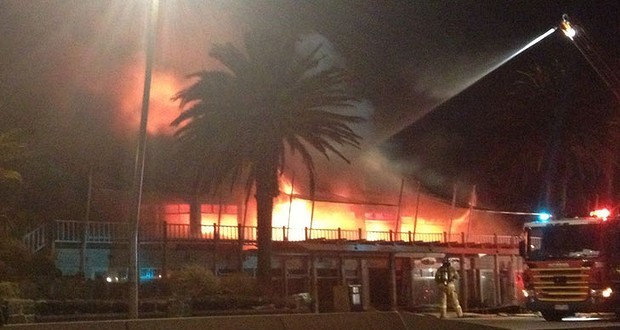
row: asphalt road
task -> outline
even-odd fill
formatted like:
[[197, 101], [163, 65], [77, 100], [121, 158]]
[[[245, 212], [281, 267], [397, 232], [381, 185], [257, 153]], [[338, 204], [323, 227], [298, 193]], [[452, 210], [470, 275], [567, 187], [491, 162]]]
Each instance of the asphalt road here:
[[451, 319], [455, 324], [455, 329], [459, 329], [457, 323], [463, 322], [464, 323], [475, 324], [497, 329], [607, 329], [620, 328], [620, 320], [616, 319], [613, 315], [583, 315], [576, 317], [566, 318], [560, 322], [550, 322], [546, 321], [541, 317], [534, 315], [523, 315], [519, 316], [511, 315], [474, 315], [468, 314], [466, 318], [460, 319]]

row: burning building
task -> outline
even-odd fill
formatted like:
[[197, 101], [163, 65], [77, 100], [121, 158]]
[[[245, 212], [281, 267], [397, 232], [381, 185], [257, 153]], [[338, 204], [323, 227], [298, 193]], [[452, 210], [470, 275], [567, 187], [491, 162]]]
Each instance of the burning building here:
[[[305, 192], [299, 178], [282, 176], [281, 193], [275, 201], [272, 225], [273, 249], [272, 266], [273, 280], [282, 295], [305, 293], [320, 297], [315, 307], [316, 311], [343, 310], [337, 302], [348, 285], [359, 285], [363, 307], [390, 308], [394, 306], [415, 306], [435, 303], [433, 273], [445, 256], [450, 256], [464, 273], [467, 283], [461, 288], [473, 305], [511, 303], [516, 299], [515, 286], [520, 264], [516, 256], [516, 245], [520, 231], [520, 220], [474, 208], [471, 200], [450, 202], [427, 193], [419, 184], [403, 180], [380, 192], [368, 190], [376, 185], [370, 180], [363, 181], [365, 192], [335, 188], [338, 194], [318, 189], [313, 197]], [[220, 276], [236, 272], [254, 273], [256, 269], [256, 203], [243, 192], [232, 190], [216, 196], [198, 196], [168, 193], [146, 193], [141, 210], [139, 264], [143, 281], [166, 276], [188, 263], [196, 263], [207, 267]], [[54, 248], [59, 268], [66, 274], [81, 272], [91, 278], [113, 274], [120, 279], [124, 277], [128, 257], [127, 252], [126, 195], [113, 190], [95, 189], [93, 193], [91, 222], [57, 221]]]

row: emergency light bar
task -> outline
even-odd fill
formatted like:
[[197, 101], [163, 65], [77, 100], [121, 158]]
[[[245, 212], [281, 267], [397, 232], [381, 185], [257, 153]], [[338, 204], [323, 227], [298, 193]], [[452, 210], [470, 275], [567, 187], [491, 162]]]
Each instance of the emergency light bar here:
[[611, 214], [611, 212], [606, 208], [602, 208], [604, 209], [593, 210], [595, 211], [590, 212], [590, 216], [598, 218], [603, 220], [604, 221], [608, 220], [607, 219]]

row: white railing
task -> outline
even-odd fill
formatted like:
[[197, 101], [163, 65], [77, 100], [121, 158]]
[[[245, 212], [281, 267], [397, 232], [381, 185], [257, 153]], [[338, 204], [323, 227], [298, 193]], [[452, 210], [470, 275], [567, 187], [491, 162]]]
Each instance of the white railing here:
[[116, 241], [120, 241], [127, 240], [129, 236], [128, 235], [127, 224], [123, 223], [105, 222], [88, 222], [85, 235], [88, 237], [87, 242], [104, 243], [111, 243]]
[[68, 220], [57, 220], [56, 223], [55, 238], [56, 242], [80, 242], [81, 240], [82, 234], [79, 227], [80, 222], [76, 221]]
[[68, 220], [58, 220], [56, 223], [55, 238], [56, 242], [65, 242], [70, 243], [83, 241], [83, 237], [87, 237], [86, 241], [90, 243], [111, 243], [120, 241], [124, 241], [128, 239], [128, 227], [126, 223], [116, 222], [88, 222]]
[[32, 231], [26, 234], [22, 239], [22, 241], [33, 253], [39, 251], [44, 248], [47, 243], [45, 225], [41, 225]]
[[[346, 229], [298, 228], [272, 227], [272, 241], [304, 241], [309, 240], [386, 242], [420, 244], [477, 244], [499, 246], [516, 246], [518, 240], [515, 236], [507, 235], [472, 235], [468, 237], [462, 233], [421, 233], [385, 231], [364, 231], [360, 229]], [[181, 241], [205, 241], [212, 240], [252, 242], [256, 242], [257, 226], [227, 226], [214, 224], [198, 226], [194, 228], [186, 224], [142, 223], [140, 227], [140, 242]], [[55, 237], [55, 242], [77, 243], [82, 241], [85, 236], [88, 243], [104, 243], [125, 242], [128, 238], [128, 228], [125, 223], [117, 222], [88, 222], [85, 228], [84, 222], [60, 220], [56, 222]], [[40, 234], [42, 238], [44, 243], [44, 234]]]

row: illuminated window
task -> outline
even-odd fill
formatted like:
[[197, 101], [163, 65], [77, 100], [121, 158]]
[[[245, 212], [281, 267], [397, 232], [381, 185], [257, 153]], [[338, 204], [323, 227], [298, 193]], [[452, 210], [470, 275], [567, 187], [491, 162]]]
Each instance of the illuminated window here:
[[[223, 239], [234, 239], [238, 236], [237, 229], [238, 224], [237, 213], [237, 205], [233, 205], [201, 204], [201, 233], [204, 235], [212, 235], [214, 232], [214, 224], [219, 224], [220, 228], [219, 237]], [[221, 214], [220, 211], [220, 206], [221, 208]]]
[[396, 217], [395, 215], [391, 213], [375, 212], [366, 212], [365, 215], [365, 219], [368, 220], [381, 220], [394, 221]]
[[366, 231], [366, 239], [370, 241], [388, 241], [393, 240], [393, 236], [391, 239], [389, 231], [394, 229], [395, 222], [393, 217], [390, 219], [388, 215], [381, 213], [366, 213], [365, 227]]
[[189, 224], [190, 216], [190, 208], [189, 204], [167, 204], [162, 207], [160, 212], [164, 221], [165, 221], [169, 224]]
[[[202, 204], [201, 207], [201, 213], [204, 214], [218, 214], [220, 210], [220, 205], [214, 204]], [[236, 215], [237, 213], [237, 205], [221, 205], [222, 210], [221, 214], [232, 214]]]

